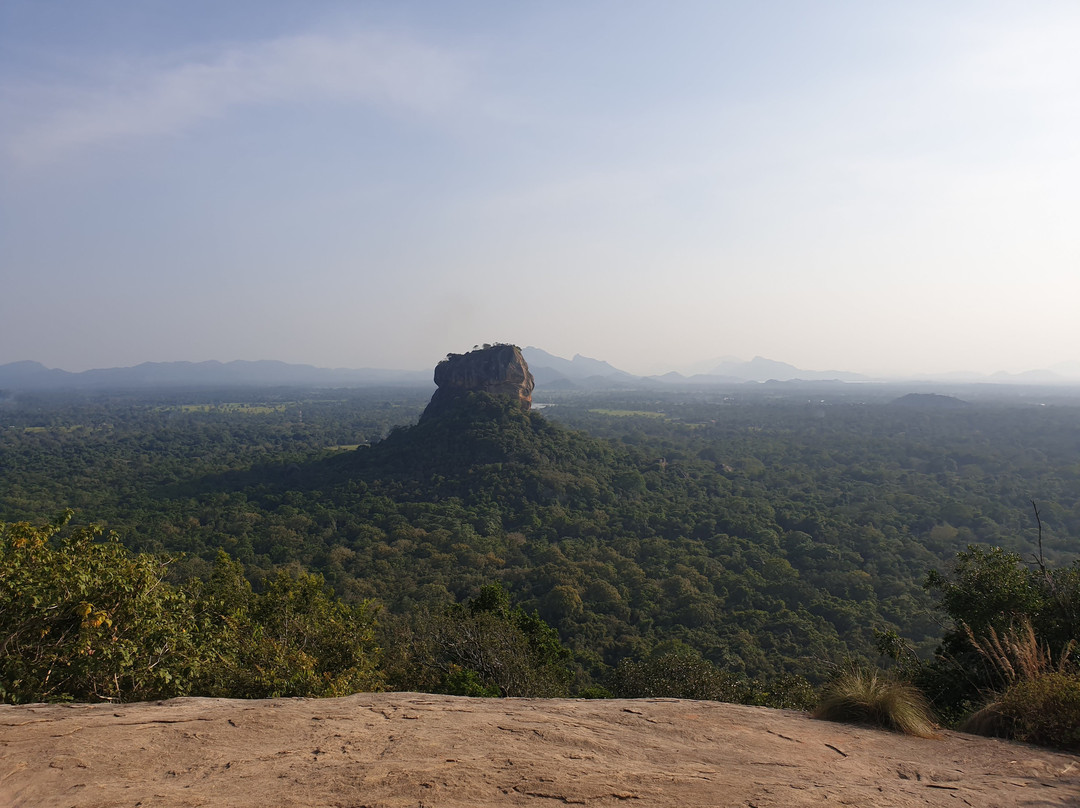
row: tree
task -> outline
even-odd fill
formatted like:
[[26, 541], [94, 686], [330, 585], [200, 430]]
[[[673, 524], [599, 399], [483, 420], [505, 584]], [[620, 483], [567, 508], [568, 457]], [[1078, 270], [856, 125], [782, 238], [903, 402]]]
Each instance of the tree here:
[[561, 644], [557, 632], [535, 613], [510, 605], [510, 596], [500, 584], [483, 586], [477, 597], [465, 603], [454, 604], [439, 613], [424, 615], [414, 627], [415, 648], [410, 661], [417, 669], [411, 682], [431, 690], [459, 695], [555, 697], [567, 695], [572, 677], [570, 651]]
[[164, 582], [169, 560], [144, 554], [131, 555], [111, 532], [101, 541], [102, 528], [94, 526], [64, 530], [72, 515], [70, 511], [53, 524], [38, 528], [27, 521], [0, 525], [0, 700], [11, 703], [49, 700], [124, 701], [155, 699], [185, 694], [200, 674], [205, 660], [201, 647], [209, 627], [197, 618], [190, 595]]
[[328, 697], [381, 689], [383, 677], [378, 667], [379, 650], [376, 646], [374, 609], [370, 601], [351, 606], [336, 598], [319, 575], [304, 573], [294, 576], [282, 570], [269, 578], [263, 592], [255, 593], [243, 574], [243, 566], [221, 551], [209, 580], [198, 587], [202, 607], [221, 627], [218, 652], [219, 664], [207, 672], [200, 686], [207, 694], [243, 698], [262, 698], [295, 696]]
[[1024, 564], [1020, 556], [995, 547], [988, 550], [972, 545], [958, 555], [950, 572], [930, 571], [925, 586], [939, 593], [939, 602], [954, 624], [945, 634], [935, 659], [917, 674], [916, 679], [943, 715], [955, 721], [974, 709], [994, 690], [1011, 688], [1024, 680], [1034, 680], [1053, 670], [1063, 674], [1072, 669], [1070, 657], [1080, 637], [1080, 562], [1051, 570], [1040, 563], [1033, 567]]
[[261, 593], [255, 593], [243, 574], [243, 567], [222, 551], [208, 580], [176, 588], [164, 580], [171, 559], [127, 551], [112, 532], [103, 539], [101, 527], [66, 528], [71, 512], [53, 524], [38, 528], [27, 522], [0, 524], [0, 700], [11, 703], [42, 701], [136, 701], [194, 694], [228, 697], [334, 696], [379, 688], [382, 682], [374, 639], [374, 612], [370, 604], [348, 605], [337, 599], [318, 575], [276, 573]]

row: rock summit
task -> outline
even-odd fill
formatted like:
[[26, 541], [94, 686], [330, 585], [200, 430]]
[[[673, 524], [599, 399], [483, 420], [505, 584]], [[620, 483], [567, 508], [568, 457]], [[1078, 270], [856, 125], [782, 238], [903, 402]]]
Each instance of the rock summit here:
[[438, 363], [434, 372], [434, 381], [438, 387], [422, 416], [423, 420], [440, 414], [470, 393], [479, 392], [514, 401], [524, 410], [530, 410], [534, 380], [519, 347], [508, 344], [497, 344], [473, 350], [464, 354], [448, 354], [446, 359]]

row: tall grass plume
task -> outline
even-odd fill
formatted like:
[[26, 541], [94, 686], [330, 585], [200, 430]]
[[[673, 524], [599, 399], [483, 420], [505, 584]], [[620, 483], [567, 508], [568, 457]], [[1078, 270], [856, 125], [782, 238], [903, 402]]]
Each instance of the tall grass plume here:
[[1059, 653], [1056, 662], [1048, 644], [1039, 642], [1030, 618], [1026, 617], [999, 634], [992, 626], [988, 627], [984, 637], [978, 639], [969, 625], [961, 624], [973, 648], [985, 658], [1007, 687], [1025, 680], [1032, 680], [1051, 672], [1064, 672], [1068, 665], [1071, 654], [1077, 644], [1075, 639], [1069, 642]]
[[1076, 673], [1070, 658], [1077, 643], [1074, 638], [1054, 657], [1048, 644], [1039, 642], [1030, 619], [1026, 617], [1000, 634], [989, 626], [984, 637], [978, 638], [968, 625], [963, 626], [969, 642], [988, 663], [1004, 684], [1002, 691], [990, 696], [987, 704], [964, 721], [958, 729], [975, 734], [1007, 738], [1080, 752], [1080, 674]]

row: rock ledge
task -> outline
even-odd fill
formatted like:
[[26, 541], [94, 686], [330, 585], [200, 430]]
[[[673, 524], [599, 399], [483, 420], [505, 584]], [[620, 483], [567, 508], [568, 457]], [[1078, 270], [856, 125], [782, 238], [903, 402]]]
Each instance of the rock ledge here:
[[381, 693], [320, 700], [292, 699], [249, 701], [182, 699], [153, 704], [0, 705], [0, 805], [18, 808], [94, 808], [139, 804], [165, 808], [217, 805], [245, 808], [273, 806], [369, 806], [373, 808], [414, 808], [418, 805], [481, 808], [564, 805], [711, 808], [718, 805], [781, 808], [852, 805], [862, 808], [1019, 808], [1080, 806], [1080, 757], [947, 731], [937, 740], [918, 739], [873, 729], [816, 721], [801, 713], [717, 703], [663, 699], [617, 700], [482, 699], [402, 693]]

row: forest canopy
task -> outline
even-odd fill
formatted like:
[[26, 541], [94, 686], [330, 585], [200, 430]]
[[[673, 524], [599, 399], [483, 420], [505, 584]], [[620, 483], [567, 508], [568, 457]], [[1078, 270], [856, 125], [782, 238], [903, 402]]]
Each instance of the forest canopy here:
[[[257, 693], [324, 692], [405, 682], [393, 643], [409, 636], [426, 655], [429, 686], [508, 694], [451, 636], [470, 620], [517, 649], [543, 625], [559, 648], [550, 693], [614, 687], [645, 675], [647, 661], [677, 650], [700, 682], [719, 681], [710, 670], [746, 682], [802, 677], [819, 684], [844, 660], [880, 661], [878, 637], [892, 633], [924, 661], [932, 659], [953, 594], [946, 580], [964, 586], [963, 556], [970, 544], [1030, 558], [1037, 539], [1029, 501], [1041, 504], [1046, 564], [1067, 567], [1080, 523], [1075, 404], [976, 400], [968, 407], [929, 412], [858, 394], [761, 387], [748, 392], [566, 394], [529, 413], [483, 397], [451, 418], [414, 425], [427, 396], [412, 390], [196, 394], [155, 400], [121, 395], [21, 398], [5, 407], [0, 439], [0, 520], [34, 524], [75, 507], [71, 524], [42, 543], [88, 542], [119, 559], [117, 539], [101, 542], [88, 525], [102, 521], [136, 556], [126, 586], [169, 584], [173, 606], [197, 631], [231, 646], [237, 662], [228, 687]], [[300, 602], [312, 611], [302, 652], [274, 645], [282, 604]], [[330, 652], [317, 627], [356, 620], [359, 647]], [[95, 622], [97, 597], [84, 594], [71, 603], [67, 619]], [[193, 656], [168, 676], [213, 688]], [[495, 584], [508, 600], [495, 610], [468, 611]], [[341, 651], [334, 671], [353, 671], [339, 681], [318, 660]], [[442, 640], [415, 640], [426, 626], [442, 626]], [[242, 683], [238, 678], [253, 662], [267, 676]], [[155, 693], [153, 681], [126, 685], [125, 693]], [[277, 670], [304, 670], [293, 691]]]

